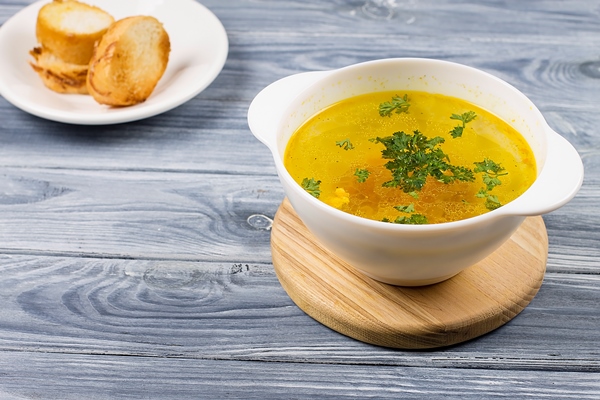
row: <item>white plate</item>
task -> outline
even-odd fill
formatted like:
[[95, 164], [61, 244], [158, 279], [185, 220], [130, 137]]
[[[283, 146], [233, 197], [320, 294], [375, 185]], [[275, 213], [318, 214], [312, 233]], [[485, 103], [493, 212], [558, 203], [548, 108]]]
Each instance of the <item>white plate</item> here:
[[162, 22], [171, 40], [171, 51], [167, 68], [151, 96], [143, 103], [129, 107], [117, 108], [100, 105], [89, 95], [61, 94], [52, 91], [44, 86], [41, 80], [29, 65], [31, 58], [28, 51], [36, 46], [35, 26], [39, 9], [51, 0], [42, 0], [27, 7], [15, 15], [0, 27], [0, 94], [8, 101], [17, 107], [34, 115], [51, 120], [68, 123], [91, 125], [113, 124], [137, 120], [153, 116], [179, 106], [201, 92], [215, 79], [222, 69], [228, 54], [228, 41], [226, 31], [216, 16], [205, 7], [194, 0], [90, 0], [85, 2], [99, 7], [112, 15], [117, 20], [132, 15], [150, 15]]

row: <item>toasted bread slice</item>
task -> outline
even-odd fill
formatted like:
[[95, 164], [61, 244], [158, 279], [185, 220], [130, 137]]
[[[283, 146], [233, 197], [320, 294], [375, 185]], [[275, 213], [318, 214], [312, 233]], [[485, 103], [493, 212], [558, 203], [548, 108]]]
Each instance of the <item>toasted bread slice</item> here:
[[133, 105], [144, 101], [150, 96], [165, 70], [167, 65], [170, 51], [170, 41], [167, 33], [160, 22], [151, 16], [135, 16], [122, 19], [113, 24], [97, 45], [89, 65], [87, 80], [88, 91], [98, 103], [115, 106], [122, 106]]
[[52, 90], [60, 93], [83, 94], [88, 94], [86, 81], [88, 70], [88, 65], [69, 64], [63, 61], [50, 52], [41, 47], [37, 47], [30, 51], [36, 63], [31, 62], [30, 64], [40, 77], [45, 85]]
[[113, 17], [98, 7], [92, 6], [73, 0], [56, 0], [43, 6], [39, 11], [36, 26], [37, 42], [67, 64], [74, 64], [87, 65], [93, 53], [94, 45], [104, 34], [114, 21]]

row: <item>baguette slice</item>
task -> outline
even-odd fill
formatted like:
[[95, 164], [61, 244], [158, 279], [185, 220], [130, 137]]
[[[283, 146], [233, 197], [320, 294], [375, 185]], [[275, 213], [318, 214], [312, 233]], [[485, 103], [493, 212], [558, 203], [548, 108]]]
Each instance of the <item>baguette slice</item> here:
[[52, 53], [39, 46], [30, 51], [31, 56], [35, 59], [35, 63], [29, 62], [35, 72], [37, 72], [45, 85], [50, 89], [56, 92], [74, 94], [88, 94], [86, 80], [89, 66], [67, 63], [57, 57]]
[[90, 62], [87, 83], [88, 91], [98, 103], [113, 106], [124, 106], [133, 105], [144, 101], [150, 96], [165, 70], [168, 62], [170, 51], [170, 41], [167, 33], [160, 22], [151, 16], [135, 16], [122, 19], [113, 24], [97, 44]]
[[92, 6], [73, 0], [56, 0], [43, 6], [39, 11], [36, 26], [36, 35], [38, 42], [47, 50], [66, 63], [71, 64], [87, 65], [92, 55], [95, 43], [102, 37], [114, 20], [112, 16], [98, 7]]

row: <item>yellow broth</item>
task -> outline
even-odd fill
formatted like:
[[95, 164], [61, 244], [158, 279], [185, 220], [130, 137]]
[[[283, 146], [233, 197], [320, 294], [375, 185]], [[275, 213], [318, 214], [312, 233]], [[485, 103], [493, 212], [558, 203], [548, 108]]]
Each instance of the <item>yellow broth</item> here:
[[[416, 129], [430, 139], [437, 136], [446, 140], [438, 146], [446, 153], [451, 164], [474, 169], [474, 163], [490, 158], [504, 169], [500, 184], [487, 193], [493, 195], [504, 205], [521, 195], [533, 182], [536, 176], [536, 164], [531, 148], [520, 134], [503, 120], [475, 105], [460, 99], [423, 92], [378, 92], [347, 99], [328, 107], [306, 121], [292, 136], [285, 151], [284, 165], [298, 184], [307, 178], [319, 182], [319, 200], [348, 213], [366, 218], [393, 222], [402, 217], [408, 217], [412, 214], [424, 215], [429, 223], [442, 223], [470, 218], [490, 211], [484, 197], [477, 197], [477, 193], [485, 186], [482, 173], [475, 173], [475, 180], [471, 182], [454, 182], [445, 184], [430, 176], [420, 192], [406, 193], [398, 187], [385, 187], [384, 183], [391, 180], [393, 174], [384, 166], [388, 161], [381, 156], [384, 145], [371, 140], [377, 137], [385, 138], [400, 130], [411, 135]], [[407, 112], [382, 117], [379, 113], [379, 105], [390, 100], [394, 96], [407, 94], [410, 106]], [[449, 118], [453, 114], [461, 114], [473, 110], [477, 117], [466, 124], [461, 137], [453, 138], [450, 133], [461, 121]], [[357, 169], [366, 169], [371, 173], [362, 184], [355, 175]], [[398, 211], [395, 206], [410, 206], [415, 209], [411, 212]]]

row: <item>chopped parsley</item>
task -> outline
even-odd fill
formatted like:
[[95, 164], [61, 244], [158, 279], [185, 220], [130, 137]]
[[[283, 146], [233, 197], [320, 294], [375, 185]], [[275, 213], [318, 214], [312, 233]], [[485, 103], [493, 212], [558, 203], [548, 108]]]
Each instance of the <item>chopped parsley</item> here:
[[381, 103], [379, 106], [379, 112], [380, 116], [390, 116], [394, 110], [398, 115], [403, 112], [408, 112], [410, 105], [408, 101], [408, 97], [406, 94], [402, 97], [397, 95], [392, 97], [392, 101]]
[[411, 214], [410, 217], [403, 216], [401, 217], [397, 217], [394, 221], [394, 223], [399, 224], [406, 224], [417, 225], [428, 224], [428, 220], [427, 220], [426, 216], [419, 214]]
[[465, 128], [467, 123], [471, 122], [473, 120], [477, 117], [476, 113], [472, 111], [469, 111], [462, 114], [452, 114], [450, 118], [451, 119], [462, 121], [462, 125], [455, 126], [450, 133], [453, 138], [461, 137]]
[[320, 189], [320, 185], [321, 181], [320, 180], [316, 181], [312, 178], [304, 178], [301, 184], [302, 188], [308, 192], [310, 194], [316, 198], [320, 198], [319, 197], [321, 193]]
[[343, 139], [345, 140], [337, 141], [336, 140], [336, 145], [345, 150], [350, 150], [354, 149], [354, 147], [349, 139]]
[[486, 198], [485, 205], [487, 209], [492, 210], [496, 209], [502, 206], [502, 205], [497, 196], [488, 193], [491, 191], [497, 186], [501, 185], [500, 177], [508, 174], [502, 166], [487, 158], [484, 158], [484, 160], [480, 162], [475, 162], [474, 173], [482, 173], [482, 178], [485, 188], [480, 189], [476, 196], [479, 198]]
[[383, 218], [382, 221], [383, 222], [399, 224], [406, 224], [417, 225], [428, 224], [428, 220], [427, 220], [426, 216], [419, 214], [413, 214], [409, 217], [404, 216], [398, 217], [393, 221], [392, 221], [387, 218]]
[[406, 206], [395, 206], [394, 208], [399, 211], [402, 212], [408, 213], [412, 213], [415, 211], [414, 204], [412, 203]]
[[366, 169], [359, 169], [357, 168], [354, 174], [357, 178], [358, 183], [362, 183], [366, 181], [370, 174], [370, 172]]
[[447, 184], [457, 181], [471, 182], [475, 179], [473, 171], [466, 167], [451, 165], [448, 157], [438, 145], [444, 143], [444, 139], [438, 136], [430, 139], [417, 130], [412, 135], [402, 132], [396, 132], [391, 136], [372, 139], [373, 142], [383, 144], [382, 157], [389, 160], [384, 166], [392, 173], [392, 179], [382, 184], [387, 187], [398, 187], [406, 193], [413, 193], [421, 190], [425, 184], [427, 177], [431, 176], [442, 183]]
[[[407, 205], [395, 206], [394, 208], [399, 211], [404, 213], [411, 214], [410, 216], [400, 216], [395, 219], [393, 223], [400, 224], [411, 224], [415, 225], [420, 224], [427, 224], [428, 222], [427, 217], [421, 214], [415, 213], [415, 208], [413, 203]], [[386, 218], [384, 222], [392, 222]]]

